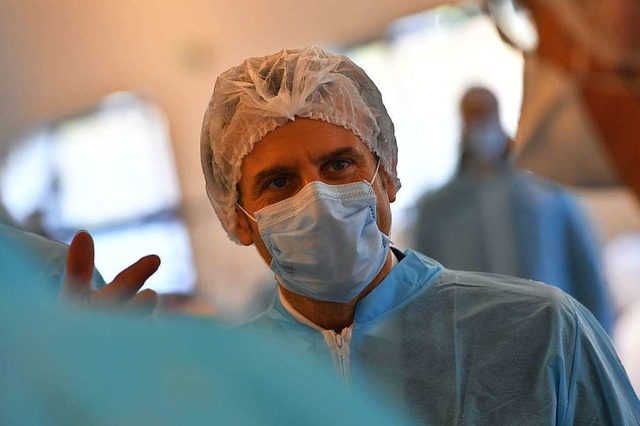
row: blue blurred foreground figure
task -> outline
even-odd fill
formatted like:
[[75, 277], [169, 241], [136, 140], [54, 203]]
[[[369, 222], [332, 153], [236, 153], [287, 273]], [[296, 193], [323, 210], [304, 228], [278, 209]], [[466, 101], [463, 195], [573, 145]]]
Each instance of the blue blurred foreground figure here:
[[[300, 358], [294, 358], [283, 340], [278, 347], [260, 337], [227, 332], [208, 321], [191, 319], [147, 321], [135, 317], [98, 315], [53, 304], [42, 280], [43, 259], [34, 249], [7, 238], [0, 238], [0, 263], [3, 272], [0, 283], [0, 425], [187, 425], [219, 424], [224, 425], [283, 425], [294, 424], [323, 426], [328, 424], [375, 425], [409, 424], [407, 420], [386, 409], [386, 405], [362, 389], [351, 396], [319, 366]], [[71, 243], [82, 243], [83, 236]], [[8, 264], [21, 267], [7, 269]]]
[[271, 307], [245, 327], [266, 334], [287, 335], [305, 357], [318, 357], [333, 365], [337, 374], [347, 385], [364, 374], [372, 377], [389, 398], [400, 400], [426, 424], [600, 424], [637, 425], [640, 420], [640, 405], [606, 333], [587, 309], [558, 289], [535, 282], [503, 276], [449, 270], [421, 253], [390, 248], [391, 205], [401, 185], [396, 173], [397, 149], [393, 126], [379, 92], [365, 72], [344, 56], [332, 55], [315, 46], [249, 59], [219, 76], [203, 121], [201, 150], [207, 192], [220, 221], [232, 240], [254, 248], [274, 273], [280, 289]]
[[574, 297], [592, 312], [608, 332], [612, 326], [612, 312], [595, 240], [574, 198], [559, 186], [527, 172], [516, 170], [510, 165], [508, 139], [500, 123], [497, 99], [489, 90], [477, 87], [469, 90], [462, 99], [461, 110], [463, 120], [462, 153], [459, 176], [437, 192], [425, 195], [417, 204], [414, 245], [417, 250], [436, 259], [448, 268], [503, 274], [540, 281], [556, 286]]
[[[4, 285], [17, 285], [25, 280], [7, 280], [11, 276], [19, 276], [27, 273], [33, 281], [43, 286], [42, 290], [47, 292], [56, 298], [62, 287], [68, 250], [66, 245], [40, 236], [17, 229], [0, 222], [0, 243], [4, 252], [0, 259], [0, 270], [4, 276], [2, 280]], [[28, 250], [31, 261], [31, 269], [10, 255], [18, 247]], [[94, 269], [91, 281], [91, 288], [97, 289], [103, 287], [105, 283], [101, 275]]]

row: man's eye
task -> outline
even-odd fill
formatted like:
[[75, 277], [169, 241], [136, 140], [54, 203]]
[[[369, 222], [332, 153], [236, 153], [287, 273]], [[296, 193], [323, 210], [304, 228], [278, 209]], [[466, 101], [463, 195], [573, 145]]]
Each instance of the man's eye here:
[[278, 189], [283, 188], [286, 186], [287, 182], [287, 178], [283, 177], [279, 177], [274, 179], [269, 183], [268, 187]]
[[336, 171], [339, 171], [345, 169], [349, 164], [347, 161], [343, 160], [336, 160], [331, 164], [331, 168]]

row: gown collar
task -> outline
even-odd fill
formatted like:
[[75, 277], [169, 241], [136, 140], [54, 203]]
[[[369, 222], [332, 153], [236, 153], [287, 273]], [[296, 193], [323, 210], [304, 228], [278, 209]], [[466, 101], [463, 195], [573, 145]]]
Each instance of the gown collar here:
[[[406, 250], [398, 263], [382, 281], [366, 296], [357, 303], [354, 318], [354, 328], [358, 327], [385, 316], [409, 303], [414, 298], [416, 294], [435, 283], [437, 277], [444, 268], [438, 262], [412, 250]], [[302, 323], [284, 307], [279, 294], [276, 294], [271, 310], [270, 316], [291, 322]], [[309, 327], [318, 328], [301, 322]]]

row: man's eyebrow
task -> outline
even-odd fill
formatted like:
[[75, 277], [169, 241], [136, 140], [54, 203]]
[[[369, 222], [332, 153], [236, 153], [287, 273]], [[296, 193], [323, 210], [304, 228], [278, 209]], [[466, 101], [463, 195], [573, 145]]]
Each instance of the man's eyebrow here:
[[341, 148], [323, 155], [319, 157], [319, 162], [323, 163], [330, 160], [341, 157], [351, 157], [359, 161], [365, 162], [366, 158], [364, 154], [359, 150], [355, 148], [351, 147], [344, 147], [346, 148]]

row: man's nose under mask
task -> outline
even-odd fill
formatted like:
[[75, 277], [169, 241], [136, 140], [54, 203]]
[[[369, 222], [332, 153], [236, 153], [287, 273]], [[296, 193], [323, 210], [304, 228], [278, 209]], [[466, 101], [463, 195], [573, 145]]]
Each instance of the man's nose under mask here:
[[249, 217], [257, 222], [261, 237], [272, 258], [270, 268], [284, 287], [293, 292], [316, 300], [343, 303], [353, 300], [378, 274], [386, 261], [389, 247], [389, 237], [381, 232], [377, 226], [376, 197], [372, 184], [377, 174], [377, 168], [371, 183], [365, 181], [341, 185], [329, 185], [318, 181], [309, 183], [294, 196], [257, 211], [254, 218], [247, 213]]

